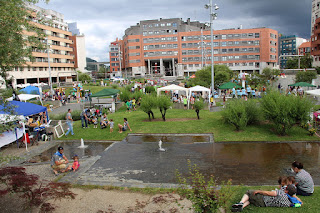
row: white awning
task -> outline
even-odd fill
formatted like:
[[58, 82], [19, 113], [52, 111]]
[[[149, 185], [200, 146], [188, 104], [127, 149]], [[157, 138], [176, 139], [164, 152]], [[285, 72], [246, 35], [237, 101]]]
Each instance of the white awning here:
[[173, 91], [175, 90], [182, 91], [186, 92], [186, 96], [190, 95], [188, 93], [189, 89], [187, 88], [186, 88], [172, 84], [171, 85], [159, 88], [157, 88], [157, 95], [160, 95], [160, 92], [163, 91]]
[[[20, 101], [24, 101], [25, 102], [31, 99], [35, 98], [40, 99], [40, 95], [26, 94], [19, 94], [18, 96]], [[13, 97], [11, 97], [5, 100], [12, 101], [13, 99]]]

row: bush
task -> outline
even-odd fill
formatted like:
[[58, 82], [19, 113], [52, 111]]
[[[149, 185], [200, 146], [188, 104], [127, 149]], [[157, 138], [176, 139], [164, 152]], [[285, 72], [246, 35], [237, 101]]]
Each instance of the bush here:
[[300, 72], [298, 72], [295, 77], [295, 81], [296, 83], [299, 82], [303, 82], [312, 83], [312, 80], [317, 78], [317, 72], [311, 71], [302, 72], [304, 71]]
[[261, 101], [261, 106], [264, 114], [266, 118], [273, 122], [276, 132], [281, 135], [287, 135], [289, 131], [295, 124], [308, 121], [310, 112], [314, 105], [311, 100], [307, 99], [306, 97], [302, 98], [298, 96], [291, 95], [289, 96], [285, 96], [276, 91], [269, 91], [268, 94], [263, 97]]
[[137, 102], [139, 99], [140, 98], [144, 95], [139, 91], [134, 92], [131, 96], [131, 98], [134, 98]]
[[41, 212], [51, 212], [55, 209], [53, 205], [47, 201], [54, 199], [70, 198], [74, 199], [76, 194], [70, 191], [71, 184], [48, 182], [50, 183], [43, 182], [39, 182], [39, 177], [35, 175], [25, 173], [25, 168], [21, 167], [6, 167], [0, 169], [0, 187], [1, 185], [0, 196], [8, 194], [16, 194], [21, 198], [25, 199], [25, 208], [39, 207]]
[[123, 102], [128, 102], [126, 101], [130, 100], [131, 96], [131, 93], [127, 90], [123, 90], [120, 94], [120, 100]]
[[149, 95], [144, 95], [141, 100], [140, 109], [146, 113], [147, 113], [149, 117], [149, 121], [151, 121], [151, 116], [153, 120], [154, 118], [154, 114], [152, 110], [156, 108], [157, 106], [157, 102], [156, 97]]
[[114, 84], [112, 84], [112, 88], [115, 89], [119, 88], [118, 87], [118, 85]]
[[148, 93], [154, 93], [155, 92], [155, 88], [152, 86], [146, 86], [145, 88], [145, 92]]
[[[66, 120], [66, 116], [67, 112], [66, 112], [64, 113], [63, 113], [55, 115], [53, 114], [49, 116], [51, 120]], [[81, 120], [80, 116], [81, 112], [81, 111], [76, 110], [71, 112], [72, 118], [75, 121]]]
[[199, 100], [201, 101], [195, 101], [194, 105], [193, 106], [197, 114], [197, 118], [200, 119], [199, 115], [200, 109], [201, 111], [204, 107], [204, 105], [203, 100]]
[[252, 99], [248, 99], [245, 103], [246, 112], [248, 117], [248, 123], [246, 124], [250, 125], [259, 123], [262, 118], [262, 115], [261, 110], [258, 103], [254, 100]]
[[197, 166], [191, 164], [190, 160], [188, 160], [189, 175], [187, 178], [183, 178], [181, 174], [176, 170], [176, 176], [179, 182], [178, 193], [183, 197], [185, 197], [191, 201], [195, 212], [217, 212], [218, 208], [228, 209], [230, 205], [230, 201], [235, 194], [235, 189], [231, 185], [231, 179], [226, 184], [223, 182], [219, 185], [220, 189], [217, 189], [217, 185], [215, 179], [211, 176], [208, 181], [203, 174], [201, 174]]
[[239, 99], [237, 100], [232, 100], [228, 102], [227, 101], [226, 107], [222, 112], [222, 116], [225, 123], [227, 123], [231, 124], [235, 127], [237, 131], [244, 129], [247, 126], [248, 122], [248, 115], [246, 109], [245, 102], [243, 99]]

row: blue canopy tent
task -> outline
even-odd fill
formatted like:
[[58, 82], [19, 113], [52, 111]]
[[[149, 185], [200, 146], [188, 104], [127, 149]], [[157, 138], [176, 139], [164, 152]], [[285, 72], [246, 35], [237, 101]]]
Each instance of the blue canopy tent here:
[[[4, 114], [17, 115], [29, 116], [43, 112], [45, 112], [47, 116], [47, 122], [49, 118], [48, 117], [47, 108], [42, 106], [26, 102], [13, 101], [9, 101], [11, 102], [8, 102], [8, 106], [11, 110], [9, 113], [8, 110], [5, 110], [4, 105], [0, 105], [0, 114]], [[0, 144], [1, 145], [0, 147], [6, 144], [8, 144], [12, 142], [13, 141], [7, 140], [4, 144]], [[17, 134], [12, 132], [7, 134]], [[16, 141], [18, 139], [17, 135], [16, 137]], [[23, 124], [23, 128], [24, 130], [24, 126]], [[22, 131], [25, 132], [25, 130]], [[10, 137], [10, 135], [7, 136]], [[26, 148], [27, 150], [27, 145]], [[11, 108], [12, 106], [12, 110]]]
[[34, 86], [29, 86], [25, 87], [26, 88], [20, 90], [20, 92], [28, 94], [35, 94], [40, 95], [39, 88]]
[[48, 117], [47, 108], [42, 106], [26, 102], [15, 101], [11, 101], [10, 100], [9, 105], [13, 106], [13, 113], [7, 112], [4, 111], [4, 106], [2, 105], [0, 105], [0, 114], [14, 114], [18, 115], [29, 116], [43, 112], [46, 112], [47, 118], [48, 121]]

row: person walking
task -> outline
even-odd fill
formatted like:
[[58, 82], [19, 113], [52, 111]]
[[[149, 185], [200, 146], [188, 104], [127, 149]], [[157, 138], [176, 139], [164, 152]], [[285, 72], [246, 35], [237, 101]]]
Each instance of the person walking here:
[[71, 109], [68, 109], [68, 113], [66, 115], [67, 124], [69, 128], [68, 129], [68, 130], [65, 135], [67, 138], [67, 136], [71, 131], [71, 135], [74, 135], [72, 123], [73, 123], [73, 121], [71, 113]]

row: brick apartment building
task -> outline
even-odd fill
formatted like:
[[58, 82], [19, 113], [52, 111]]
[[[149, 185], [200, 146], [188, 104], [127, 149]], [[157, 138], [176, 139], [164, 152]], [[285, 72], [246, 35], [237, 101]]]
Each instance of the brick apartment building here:
[[[206, 65], [211, 64], [211, 43], [210, 30], [201, 22], [188, 20], [185, 22], [178, 18], [171, 19], [145, 20], [131, 27], [126, 30], [122, 40], [111, 42], [109, 55], [111, 72], [119, 70], [120, 63], [119, 59], [121, 59], [121, 69], [122, 73], [126, 72], [130, 76], [148, 76], [152, 75], [163, 76], [187, 76], [192, 74]], [[246, 72], [260, 72], [266, 67], [276, 67], [278, 60], [278, 31], [267, 28], [256, 28], [254, 29], [236, 29], [214, 30], [214, 64], [224, 64], [230, 67], [231, 70]], [[121, 57], [118, 56], [121, 51]]]
[[[74, 71], [74, 65], [72, 62], [75, 56], [70, 53], [74, 50], [69, 46], [73, 43], [69, 36], [73, 35], [68, 30], [68, 25], [64, 21], [64, 15], [52, 10], [46, 10], [34, 5], [30, 5], [28, 6], [32, 13], [29, 18], [33, 22], [35, 26], [43, 30], [47, 37], [50, 48], [50, 62], [52, 82], [63, 81], [72, 81], [72, 75]], [[41, 50], [34, 48], [32, 53], [35, 58], [35, 62], [27, 62], [24, 66], [18, 67], [8, 73], [13, 77], [13, 85], [19, 84], [32, 83], [49, 82], [49, 76], [48, 55], [46, 50]], [[35, 15], [38, 11], [42, 11], [42, 18], [53, 22], [50, 25], [40, 24]]]
[[303, 55], [310, 54], [311, 50], [311, 43], [312, 42], [308, 41], [303, 43], [299, 46], [298, 51], [298, 55]]

